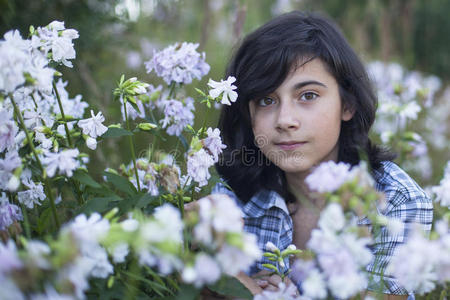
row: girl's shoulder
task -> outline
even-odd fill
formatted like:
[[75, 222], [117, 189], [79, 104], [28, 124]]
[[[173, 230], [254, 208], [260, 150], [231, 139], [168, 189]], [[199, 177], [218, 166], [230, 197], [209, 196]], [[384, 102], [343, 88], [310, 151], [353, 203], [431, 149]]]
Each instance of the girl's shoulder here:
[[422, 188], [418, 185], [416, 181], [394, 162], [388, 161], [384, 161], [378, 169], [374, 170], [375, 187], [377, 190], [385, 193], [388, 206], [397, 206], [402, 205], [418, 207], [425, 209], [432, 209], [432, 202], [430, 198]]

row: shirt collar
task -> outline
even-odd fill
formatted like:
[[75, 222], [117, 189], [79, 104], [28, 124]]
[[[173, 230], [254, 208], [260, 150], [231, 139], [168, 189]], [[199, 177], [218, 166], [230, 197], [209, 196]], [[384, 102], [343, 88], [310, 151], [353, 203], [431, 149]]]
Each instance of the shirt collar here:
[[264, 215], [266, 211], [274, 207], [276, 207], [284, 211], [288, 216], [289, 214], [285, 201], [277, 192], [273, 191], [266, 190], [262, 190], [254, 195], [249, 201], [242, 206], [242, 209], [247, 217], [260, 217]]

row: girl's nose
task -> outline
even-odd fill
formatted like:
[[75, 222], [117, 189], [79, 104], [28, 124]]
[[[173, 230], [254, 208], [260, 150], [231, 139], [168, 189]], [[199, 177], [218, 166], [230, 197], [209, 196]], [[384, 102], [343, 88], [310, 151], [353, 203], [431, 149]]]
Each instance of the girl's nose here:
[[300, 124], [298, 117], [298, 116], [294, 107], [288, 103], [285, 103], [281, 102], [279, 107], [278, 114], [276, 122], [276, 128], [281, 131], [286, 130], [294, 130], [299, 128]]

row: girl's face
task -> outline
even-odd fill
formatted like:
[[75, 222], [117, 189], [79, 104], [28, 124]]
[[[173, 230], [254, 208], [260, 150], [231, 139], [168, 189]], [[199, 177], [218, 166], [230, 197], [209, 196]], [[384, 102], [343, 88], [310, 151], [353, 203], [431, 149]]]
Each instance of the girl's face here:
[[323, 62], [316, 58], [293, 70], [279, 87], [272, 93], [264, 98], [252, 100], [249, 105], [255, 142], [265, 156], [281, 169], [289, 176], [298, 174], [302, 178], [308, 174], [311, 168], [327, 160], [338, 160], [338, 142], [341, 124], [342, 120], [347, 121], [351, 119], [353, 115], [351, 111], [344, 109], [340, 98], [338, 85], [334, 77], [327, 71]]

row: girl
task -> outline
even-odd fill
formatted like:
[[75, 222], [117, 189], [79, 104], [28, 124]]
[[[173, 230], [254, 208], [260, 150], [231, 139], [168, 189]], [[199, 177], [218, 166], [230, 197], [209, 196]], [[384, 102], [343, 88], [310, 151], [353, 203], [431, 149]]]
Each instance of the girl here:
[[[384, 272], [396, 247], [405, 241], [411, 228], [411, 223], [421, 223], [425, 231], [431, 230], [432, 212], [431, 201], [419, 186], [403, 171], [391, 161], [394, 156], [371, 142], [368, 136], [369, 130], [374, 121], [377, 101], [364, 66], [335, 25], [319, 15], [294, 12], [275, 18], [246, 37], [232, 59], [227, 69], [227, 76], [235, 76], [239, 98], [230, 106], [224, 106], [219, 121], [222, 139], [227, 146], [216, 168], [231, 190], [219, 183], [212, 192], [225, 193], [234, 198], [243, 210], [246, 231], [257, 234], [260, 249], [267, 251], [265, 244], [270, 241], [282, 250], [292, 243], [303, 250], [319, 217], [318, 211], [326, 205], [310, 198], [304, 180], [313, 168], [322, 162], [331, 160], [357, 165], [363, 157], [367, 157], [375, 180], [377, 189], [385, 193], [388, 206], [381, 212], [386, 216], [398, 218], [405, 224], [401, 235], [391, 236], [384, 227], [372, 248], [378, 262], [368, 265], [366, 269], [375, 276], [367, 289], [379, 291], [381, 287], [389, 299], [396, 299], [394, 295], [406, 295], [407, 291], [397, 284], [396, 280]], [[274, 289], [279, 279], [272, 277], [265, 280], [252, 280], [243, 274], [240, 278], [255, 294], [264, 289]], [[264, 259], [250, 270], [251, 276], [263, 270], [262, 264], [269, 262]], [[302, 196], [309, 201], [309, 205], [303, 205]]]

